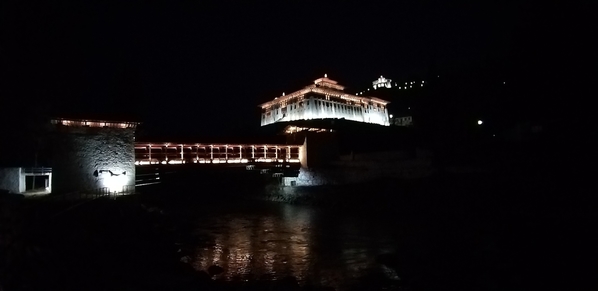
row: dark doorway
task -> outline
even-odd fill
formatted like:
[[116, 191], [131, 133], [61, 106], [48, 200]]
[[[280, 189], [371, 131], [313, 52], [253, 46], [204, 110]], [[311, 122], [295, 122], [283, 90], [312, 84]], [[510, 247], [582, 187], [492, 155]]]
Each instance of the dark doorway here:
[[34, 176], [32, 175], [30, 176], [26, 176], [25, 179], [26, 184], [25, 186], [25, 190], [28, 191], [41, 191], [46, 190], [47, 187], [49, 187], [49, 176], [47, 175], [38, 175]]

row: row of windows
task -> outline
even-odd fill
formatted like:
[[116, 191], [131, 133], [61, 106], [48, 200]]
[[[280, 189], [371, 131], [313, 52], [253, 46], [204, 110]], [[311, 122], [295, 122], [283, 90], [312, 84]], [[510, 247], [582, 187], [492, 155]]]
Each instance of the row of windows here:
[[[325, 101], [331, 101], [335, 104], [339, 106], [352, 107], [362, 107], [366, 109], [372, 109], [378, 111], [382, 111], [386, 108], [384, 106], [377, 103], [371, 102], [367, 105], [357, 102], [353, 102], [340, 99], [336, 100], [331, 100], [330, 96], [326, 96], [325, 99], [318, 95], [314, 95], [309, 98], [313, 98], [317, 105], [327, 104], [330, 102], [322, 102]], [[287, 100], [275, 105], [268, 109], [263, 109], [263, 113], [267, 113], [274, 110], [277, 114], [282, 109], [286, 108], [289, 103], [290, 105], [290, 109], [296, 109], [301, 107], [305, 104], [308, 107], [311, 103], [309, 99], [304, 101], [303, 97], [298, 98], [293, 98], [293, 100]], [[332, 99], [337, 99], [336, 97]], [[293, 101], [295, 102], [289, 102]]]
[[331, 101], [333, 102], [344, 103], [348, 105], [360, 106], [359, 105], [361, 104], [357, 102], [353, 102], [342, 99], [336, 97], [317, 95], [313, 95], [308, 97], [315, 99], [316, 101], [319, 100]]
[[[362, 110], [359, 108], [364, 108], [364, 113], [377, 112], [384, 112], [384, 107], [375, 105], [366, 105], [365, 107], [349, 105], [329, 102], [326, 102], [316, 98], [315, 103], [316, 107], [322, 107], [326, 106], [327, 108], [332, 107], [337, 110], [343, 110], [350, 111], [354, 113], [358, 113]], [[295, 110], [303, 107], [305, 101], [306, 106], [310, 106], [310, 100], [298, 102], [290, 105], [289, 110]], [[277, 108], [273, 110], [265, 112], [268, 117], [273, 113], [276, 114], [286, 113], [287, 107]]]
[[[271, 108], [272, 109], [277, 110], [275, 109], [285, 108], [288, 104], [299, 103], [304, 100], [304, 96], [296, 96], [298, 97], [294, 97], [287, 100], [284, 100], [279, 103], [273, 104]], [[266, 110], [265, 108], [264, 110]]]
[[[364, 105], [361, 104], [363, 103], [350, 101], [343, 99], [342, 99], [335, 97], [318, 95], [314, 95], [312, 96], [308, 96], [317, 100], [323, 100], [336, 102], [340, 103], [344, 103], [350, 106], [356, 106], [360, 107]], [[369, 109], [379, 108], [380, 109], [384, 109], [384, 106], [378, 103], [370, 101], [365, 107]]]
[[356, 106], [351, 106], [340, 104], [334, 103], [324, 102], [317, 100], [316, 101], [316, 106], [324, 107], [325, 105], [327, 108], [331, 107], [338, 110], [343, 109], [341, 110], [351, 111], [355, 113], [359, 111]]

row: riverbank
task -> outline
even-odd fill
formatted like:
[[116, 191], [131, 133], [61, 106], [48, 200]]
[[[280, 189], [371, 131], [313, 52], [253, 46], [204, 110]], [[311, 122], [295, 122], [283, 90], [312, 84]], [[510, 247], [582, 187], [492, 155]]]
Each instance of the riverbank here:
[[[460, 197], [471, 194], [466, 192], [476, 187], [481, 191], [498, 190], [494, 185], [497, 180], [488, 172], [473, 172], [462, 174], [450, 172], [438, 172], [427, 176], [413, 179], [383, 178], [374, 179], [370, 181], [339, 185], [301, 186], [284, 186], [277, 183], [272, 183], [266, 186], [264, 191], [253, 197], [262, 200], [321, 207], [366, 208], [370, 206], [381, 207], [395, 207], [399, 204], [404, 204], [404, 199], [417, 198], [423, 200], [427, 197], [431, 198], [444, 199], [450, 197], [450, 194], [461, 192]], [[485, 197], [491, 193], [484, 193]]]
[[158, 273], [169, 275], [174, 274], [176, 258], [173, 242], [177, 240], [175, 223], [154, 208], [145, 208], [138, 197], [130, 196], [116, 200], [102, 199], [83, 204], [67, 211], [52, 201], [45, 201], [24, 199], [19, 207], [20, 229], [15, 230], [11, 245], [2, 251], [8, 254], [5, 263], [8, 271], [3, 274], [3, 282], [5, 290], [108, 290], [113, 287], [136, 290], [153, 286], [157, 283], [153, 281]]
[[[114, 200], [100, 199], [86, 203], [65, 212], [63, 205], [51, 204], [47, 201], [24, 199], [17, 194], [2, 198], [2, 202], [12, 201], [10, 206], [3, 202], [3, 224], [0, 275], [3, 290], [221, 290], [334, 290], [314, 284], [299, 284], [297, 279], [289, 276], [276, 279], [265, 276], [257, 276], [251, 280], [219, 277], [220, 273], [227, 271], [212, 265], [202, 270], [193, 267], [194, 249], [186, 246], [196, 246], [206, 242], [193, 242], [198, 238], [192, 235], [194, 224], [188, 216], [194, 208], [177, 213], [172, 206], [181, 202], [165, 201], [164, 193], [149, 193], [144, 196], [127, 196]], [[397, 285], [396, 281], [373, 280], [371, 276], [360, 280], [372, 287], [386, 288]], [[5, 231], [9, 222], [13, 226], [10, 231]], [[153, 205], [166, 204], [164, 208]]]
[[[460, 290], [490, 290], [494, 288], [515, 290], [542, 289], [571, 284], [570, 277], [582, 280], [589, 275], [588, 260], [580, 250], [592, 249], [588, 243], [589, 231], [596, 220], [595, 199], [587, 187], [582, 187], [582, 176], [573, 176], [579, 169], [549, 165], [543, 168], [541, 163], [516, 163], [483, 173], [459, 173], [441, 172], [426, 178], [411, 180], [384, 180], [333, 187], [326, 186], [283, 188], [271, 187], [261, 199], [272, 201], [310, 205], [334, 212], [349, 212], [364, 218], [375, 216], [400, 223], [407, 241], [394, 256], [397, 273], [406, 280], [415, 280], [414, 284], [422, 284], [430, 290], [461, 286]], [[417, 249], [426, 251], [422, 253], [413, 252]]]

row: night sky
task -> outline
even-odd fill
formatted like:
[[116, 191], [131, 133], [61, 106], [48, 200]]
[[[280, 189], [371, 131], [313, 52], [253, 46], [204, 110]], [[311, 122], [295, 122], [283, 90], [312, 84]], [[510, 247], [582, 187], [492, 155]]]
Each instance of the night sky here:
[[146, 129], [156, 133], [173, 132], [185, 135], [206, 136], [224, 133], [249, 132], [259, 126], [259, 104], [307, 85], [324, 74], [348, 87], [348, 91], [363, 89], [381, 74], [397, 80], [422, 79], [438, 72], [463, 76], [462, 84], [468, 84], [467, 76], [486, 76], [493, 81], [507, 80], [518, 88], [510, 96], [478, 95], [476, 109], [485, 104], [507, 115], [510, 107], [522, 116], [537, 108], [538, 103], [557, 98], [564, 89], [549, 88], [558, 77], [553, 72], [568, 61], [560, 56], [572, 54], [577, 35], [563, 25], [568, 19], [559, 12], [562, 6], [546, 3], [541, 9], [524, 1], [491, 4], [488, 0], [474, 4], [457, 4], [452, 1], [414, 1], [410, 4], [399, 1], [363, 1], [286, 1], [284, 6], [279, 2], [217, 1], [219, 5], [203, 1], [170, 1], [160, 4], [148, 1], [57, 1], [34, 3], [19, 1], [3, 2], [0, 7], [2, 40], [0, 47], [2, 102], [3, 117], [50, 116], [83, 116], [144, 121]]

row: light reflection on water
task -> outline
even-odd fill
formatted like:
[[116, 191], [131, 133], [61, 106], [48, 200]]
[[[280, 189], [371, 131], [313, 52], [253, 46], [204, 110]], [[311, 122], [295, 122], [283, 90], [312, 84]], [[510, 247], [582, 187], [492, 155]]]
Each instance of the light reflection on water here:
[[238, 277], [242, 279], [256, 278], [266, 275], [273, 279], [278, 279], [290, 275], [295, 277], [301, 282], [308, 281], [338, 288], [342, 283], [361, 276], [376, 266], [374, 262], [377, 255], [395, 251], [396, 241], [393, 230], [371, 221], [355, 218], [348, 215], [334, 215], [307, 207], [281, 204], [268, 205], [252, 209], [248, 206], [233, 210], [220, 210], [203, 214], [198, 217], [196, 235], [206, 238], [205, 245], [196, 246], [194, 267], [199, 270], [206, 270], [212, 265], [222, 266], [226, 272], [220, 276], [228, 280]]

